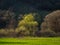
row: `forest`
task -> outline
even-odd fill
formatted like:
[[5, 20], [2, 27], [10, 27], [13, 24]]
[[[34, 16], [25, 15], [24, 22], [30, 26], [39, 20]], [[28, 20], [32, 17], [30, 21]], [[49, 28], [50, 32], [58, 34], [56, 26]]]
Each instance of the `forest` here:
[[27, 36], [36, 37], [59, 37], [60, 35], [60, 0], [0, 0], [0, 37], [23, 37]]

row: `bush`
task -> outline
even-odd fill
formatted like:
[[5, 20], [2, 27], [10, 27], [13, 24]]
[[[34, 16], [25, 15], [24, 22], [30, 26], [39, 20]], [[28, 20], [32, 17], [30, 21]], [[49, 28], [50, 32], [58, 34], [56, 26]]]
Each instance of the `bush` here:
[[5, 37], [7, 34], [6, 30], [2, 29], [0, 29], [0, 37]]
[[16, 37], [16, 34], [14, 30], [12, 29], [0, 29], [0, 37]]
[[56, 36], [56, 33], [50, 30], [46, 30], [44, 31], [40, 31], [40, 36], [45, 37], [52, 37]]
[[16, 32], [15, 32], [17, 37], [29, 36], [30, 32], [26, 30], [20, 30]]
[[58, 31], [57, 36], [60, 37], [60, 32], [59, 33]]

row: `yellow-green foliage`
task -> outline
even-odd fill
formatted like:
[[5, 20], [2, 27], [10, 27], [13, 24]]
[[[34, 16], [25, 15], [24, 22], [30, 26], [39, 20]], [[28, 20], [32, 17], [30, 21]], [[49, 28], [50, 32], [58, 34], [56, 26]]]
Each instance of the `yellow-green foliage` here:
[[33, 14], [27, 14], [27, 16], [26, 14], [20, 22], [19, 20], [18, 26], [16, 30], [18, 32], [22, 30], [23, 31], [32, 31], [33, 32], [37, 30], [38, 23], [35, 21]]
[[34, 21], [34, 16], [33, 18], [32, 14], [29, 14], [25, 15], [23, 19], [26, 21], [24, 22], [29, 22]]

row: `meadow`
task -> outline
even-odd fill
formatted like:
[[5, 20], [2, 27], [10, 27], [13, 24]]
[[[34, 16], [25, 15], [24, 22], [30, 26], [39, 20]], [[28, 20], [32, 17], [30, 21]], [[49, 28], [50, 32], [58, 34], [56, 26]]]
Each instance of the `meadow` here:
[[60, 37], [22, 37], [24, 38], [21, 37], [19, 38], [0, 38], [0, 45], [60, 45]]

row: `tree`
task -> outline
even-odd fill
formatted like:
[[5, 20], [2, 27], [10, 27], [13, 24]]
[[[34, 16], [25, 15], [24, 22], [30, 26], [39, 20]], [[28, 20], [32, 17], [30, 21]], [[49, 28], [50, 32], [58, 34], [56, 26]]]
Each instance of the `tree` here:
[[0, 28], [7, 28], [8, 29], [13, 28], [14, 30], [16, 22], [15, 17], [15, 13], [9, 10], [1, 10], [0, 13]]
[[41, 26], [41, 30], [43, 31], [48, 30], [50, 30], [56, 33], [57, 36], [60, 32], [60, 10], [56, 10], [58, 11], [55, 11], [49, 14], [45, 17], [44, 21]]
[[29, 14], [25, 15], [21, 21], [20, 20], [17, 28], [19, 28], [17, 30], [18, 32], [23, 31], [25, 34], [27, 31], [30, 36], [35, 35], [35, 33], [37, 30], [38, 23], [37, 23], [32, 15], [33, 14]]

